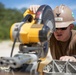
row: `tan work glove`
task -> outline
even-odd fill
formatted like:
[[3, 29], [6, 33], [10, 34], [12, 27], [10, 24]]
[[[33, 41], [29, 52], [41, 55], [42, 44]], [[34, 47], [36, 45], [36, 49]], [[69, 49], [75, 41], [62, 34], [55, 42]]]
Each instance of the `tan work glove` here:
[[41, 5], [30, 5], [29, 9], [35, 13], [36, 13], [36, 12], [40, 6]]

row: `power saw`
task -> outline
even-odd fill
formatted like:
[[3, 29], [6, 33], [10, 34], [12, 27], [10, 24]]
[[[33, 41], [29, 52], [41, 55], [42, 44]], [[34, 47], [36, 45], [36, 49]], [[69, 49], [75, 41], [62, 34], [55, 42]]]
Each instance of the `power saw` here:
[[[44, 62], [47, 56], [49, 51], [48, 50], [49, 46], [48, 42], [51, 37], [51, 36], [55, 29], [55, 22], [53, 12], [50, 6], [46, 5], [43, 5], [39, 7], [36, 13], [34, 13], [28, 9], [24, 12], [23, 16], [23, 20], [20, 22], [15, 23], [11, 26], [10, 33], [11, 40], [13, 41], [13, 44], [10, 57], [1, 57], [0, 60], [1, 58], [0, 62], [1, 60], [1, 65], [5, 66], [6, 64], [9, 65], [10, 65], [10, 67], [14, 70], [18, 70], [22, 67], [21, 66], [28, 64], [27, 69], [25, 66], [26, 70], [30, 70], [30, 72], [31, 72], [35, 71], [35, 75], [37, 72], [41, 75], [42, 75], [42, 71], [43, 67], [49, 63], [45, 63], [45, 65], [43, 63], [41, 63], [43, 60]], [[20, 42], [19, 49], [19, 53], [17, 54], [13, 57], [11, 56], [13, 56], [13, 52], [15, 45], [16, 42]], [[41, 65], [43, 64], [43, 66]]]

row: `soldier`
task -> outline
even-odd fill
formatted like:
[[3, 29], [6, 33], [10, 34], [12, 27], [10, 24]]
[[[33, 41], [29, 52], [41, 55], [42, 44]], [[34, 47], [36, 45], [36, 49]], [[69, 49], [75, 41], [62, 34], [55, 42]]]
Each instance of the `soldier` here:
[[[56, 59], [64, 61], [69, 61], [67, 60], [72, 61], [76, 62], [76, 55], [75, 57], [76, 53], [76, 30], [73, 30], [75, 23], [74, 25], [75, 22], [74, 15], [72, 11], [68, 6], [64, 5], [59, 5], [61, 6], [56, 6], [53, 11], [55, 18], [55, 23], [56, 29], [53, 34], [51, 38], [50, 39], [50, 48], [51, 54], [54, 60], [55, 59]], [[31, 5], [29, 9], [35, 13], [39, 7], [41, 5]]]

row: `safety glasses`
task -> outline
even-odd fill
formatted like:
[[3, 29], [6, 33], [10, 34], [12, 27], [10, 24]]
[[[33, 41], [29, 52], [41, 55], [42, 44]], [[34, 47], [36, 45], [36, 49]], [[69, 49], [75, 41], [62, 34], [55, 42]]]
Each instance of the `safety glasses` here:
[[69, 27], [65, 27], [63, 28], [56, 28], [56, 30], [65, 30]]

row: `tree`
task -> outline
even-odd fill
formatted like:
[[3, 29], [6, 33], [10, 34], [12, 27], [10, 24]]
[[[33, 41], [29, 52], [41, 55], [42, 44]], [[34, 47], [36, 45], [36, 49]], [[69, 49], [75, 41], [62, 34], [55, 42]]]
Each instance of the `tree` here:
[[23, 15], [22, 11], [17, 9], [11, 9], [5, 8], [4, 4], [0, 3], [0, 39], [2, 40], [9, 39], [10, 27], [11, 27], [13, 23], [22, 21]]

